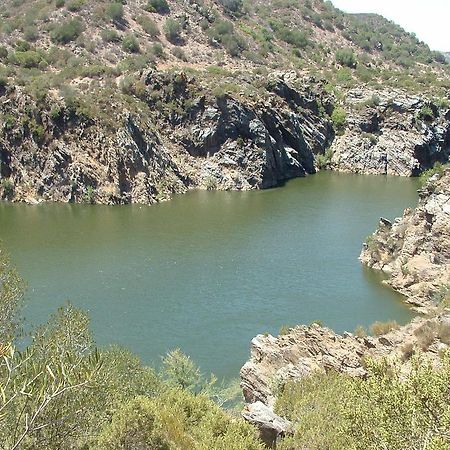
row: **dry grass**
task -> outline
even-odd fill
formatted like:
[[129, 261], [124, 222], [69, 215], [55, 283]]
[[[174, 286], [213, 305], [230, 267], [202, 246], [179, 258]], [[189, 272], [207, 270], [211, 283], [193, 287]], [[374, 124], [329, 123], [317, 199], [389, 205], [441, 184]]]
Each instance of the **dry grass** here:
[[378, 321], [373, 324], [370, 328], [371, 333], [376, 336], [380, 336], [385, 334], [400, 327], [398, 323], [394, 320], [395, 321], [390, 321], [382, 322]]

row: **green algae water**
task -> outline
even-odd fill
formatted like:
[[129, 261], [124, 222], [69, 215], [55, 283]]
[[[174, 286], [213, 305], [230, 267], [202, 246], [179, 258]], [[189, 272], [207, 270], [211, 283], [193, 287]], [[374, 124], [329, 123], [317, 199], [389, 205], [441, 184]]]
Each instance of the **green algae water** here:
[[404, 323], [413, 315], [401, 301], [401, 297], [382, 285], [380, 275], [361, 266], [357, 259], [364, 239], [374, 230], [381, 216], [393, 219], [417, 201], [417, 180], [378, 176], [362, 176], [324, 172], [302, 179], [292, 180], [283, 187], [269, 190], [248, 192], [191, 192], [166, 203], [150, 206], [113, 206], [44, 204], [36, 206], [0, 203], [0, 236], [28, 285], [25, 312], [28, 323], [41, 324], [60, 306], [69, 301], [89, 312], [96, 341], [99, 345], [120, 344], [139, 354], [146, 363], [158, 365], [161, 355], [174, 348], [180, 348], [197, 362], [203, 370], [225, 378], [236, 377], [240, 367], [248, 357], [250, 340], [258, 333], [277, 333], [281, 326], [308, 323], [318, 320], [338, 331], [353, 330], [358, 325], [368, 326], [375, 321], [393, 319]]

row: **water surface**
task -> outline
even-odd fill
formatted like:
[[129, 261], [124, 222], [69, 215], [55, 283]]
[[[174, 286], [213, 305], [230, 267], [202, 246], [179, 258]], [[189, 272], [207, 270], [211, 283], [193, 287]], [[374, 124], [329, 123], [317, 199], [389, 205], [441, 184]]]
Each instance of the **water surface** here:
[[319, 320], [338, 331], [352, 330], [358, 325], [366, 326], [377, 320], [395, 319], [405, 323], [412, 315], [401, 301], [401, 297], [382, 285], [378, 274], [363, 268], [357, 260], [363, 239], [374, 230], [380, 216], [393, 218], [401, 214], [404, 208], [415, 204], [417, 184], [413, 179], [376, 176], [362, 176], [332, 173], [321, 173], [302, 179], [296, 179], [277, 189], [249, 192], [192, 192], [166, 203], [152, 206], [105, 206], [48, 204], [35, 206], [0, 203], [0, 236], [29, 285], [25, 314], [29, 322], [39, 324], [67, 300], [89, 311], [96, 340], [101, 345], [115, 343], [124, 345], [140, 355], [146, 363], [156, 364], [167, 350], [178, 347], [192, 356], [205, 372], [212, 371], [223, 377], [237, 376], [239, 368], [248, 357], [249, 342], [257, 333], [277, 333], [282, 325], [304, 323]]

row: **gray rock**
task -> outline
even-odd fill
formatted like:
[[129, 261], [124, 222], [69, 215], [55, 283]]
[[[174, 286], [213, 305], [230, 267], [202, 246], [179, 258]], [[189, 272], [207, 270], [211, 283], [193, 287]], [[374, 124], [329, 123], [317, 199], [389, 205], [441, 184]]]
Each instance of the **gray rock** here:
[[245, 420], [254, 425], [259, 429], [260, 435], [261, 438], [266, 445], [270, 447], [275, 447], [278, 440], [283, 437], [292, 432], [292, 424], [288, 420], [277, 415], [268, 407], [261, 402], [256, 402], [251, 404], [247, 404], [242, 414]]

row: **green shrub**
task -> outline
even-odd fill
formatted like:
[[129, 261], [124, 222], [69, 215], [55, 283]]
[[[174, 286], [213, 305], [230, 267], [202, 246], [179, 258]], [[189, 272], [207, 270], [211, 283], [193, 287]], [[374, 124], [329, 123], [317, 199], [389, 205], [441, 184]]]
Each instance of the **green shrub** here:
[[52, 30], [50, 34], [52, 41], [56, 43], [65, 44], [78, 38], [81, 34], [83, 30], [82, 22], [78, 19], [70, 19], [58, 25]]
[[173, 43], [177, 43], [179, 40], [181, 36], [182, 27], [180, 23], [180, 22], [171, 18], [168, 18], [165, 22], [163, 27], [164, 33], [169, 42]]
[[215, 41], [223, 45], [227, 51], [231, 56], [239, 56], [246, 47], [246, 42], [239, 35], [235, 33], [234, 27], [232, 22], [225, 20], [217, 20], [213, 25], [207, 32], [208, 36], [210, 40]]
[[119, 42], [121, 41], [121, 37], [119, 35], [115, 30], [109, 29], [105, 29], [101, 31], [101, 37], [104, 42]]
[[336, 51], [335, 58], [336, 62], [341, 65], [346, 66], [350, 68], [355, 68], [357, 64], [356, 56], [355, 55], [352, 49], [340, 49]]
[[170, 12], [169, 4], [168, 4], [167, 0], [149, 0], [146, 9], [151, 12], [156, 12], [160, 14], [166, 14]]
[[123, 38], [122, 43], [122, 49], [130, 53], [138, 53], [140, 49], [139, 44], [135, 36], [130, 34], [128, 34]]
[[15, 44], [15, 47], [18, 52], [25, 52], [30, 50], [31, 49], [31, 45], [26, 41], [22, 40], [18, 40]]
[[429, 182], [430, 178], [436, 175], [442, 176], [444, 172], [449, 165], [447, 164], [443, 164], [439, 162], [436, 162], [433, 167], [425, 171], [420, 175], [419, 182], [421, 188], [424, 188], [427, 184]]
[[2, 60], [7, 58], [8, 56], [8, 51], [6, 47], [2, 46], [0, 46], [0, 59]]
[[241, 13], [243, 8], [243, 1], [241, 0], [219, 0], [219, 3], [223, 6], [225, 11], [227, 12], [236, 14], [237, 13]]
[[85, 3], [85, 0], [71, 0], [66, 6], [69, 11], [74, 12], [80, 11], [83, 7]]
[[154, 43], [152, 47], [152, 53], [157, 57], [162, 57], [164, 54], [164, 50], [163, 46], [159, 43]]
[[99, 437], [97, 446], [94, 450], [154, 449], [168, 450], [177, 448], [219, 450], [231, 449], [236, 450], [263, 450], [263, 445], [258, 441], [255, 429], [241, 419], [237, 419], [228, 415], [205, 396], [201, 395], [196, 396], [180, 389], [173, 389], [164, 392], [155, 398], [138, 397], [120, 407], [113, 417], [111, 423], [106, 425]]
[[37, 68], [43, 60], [43, 58], [41, 54], [35, 51], [29, 50], [30, 51], [19, 52], [15, 52], [11, 57], [12, 62], [22, 67], [29, 68]]
[[158, 26], [152, 19], [144, 15], [142, 15], [137, 18], [137, 21], [139, 24], [147, 34], [154, 38], [158, 36], [160, 33]]
[[422, 107], [418, 114], [418, 118], [421, 120], [428, 122], [430, 122], [434, 120], [435, 116], [434, 112], [431, 108], [430, 106], [426, 105]]
[[335, 129], [338, 133], [342, 133], [345, 129], [347, 122], [347, 115], [346, 111], [342, 108], [338, 107], [334, 109], [331, 118]]
[[178, 47], [174, 47], [171, 51], [172, 55], [173, 55], [178, 59], [183, 61], [187, 61], [187, 57], [185, 53], [182, 49]]
[[123, 6], [122, 3], [118, 2], [114, 2], [110, 4], [109, 4], [106, 10], [106, 13], [110, 20], [114, 21], [118, 21], [122, 19], [124, 14]]
[[13, 196], [14, 192], [14, 185], [13, 181], [8, 178], [4, 179], [0, 179], [0, 188], [2, 191], [4, 197], [6, 198], [10, 198]]

